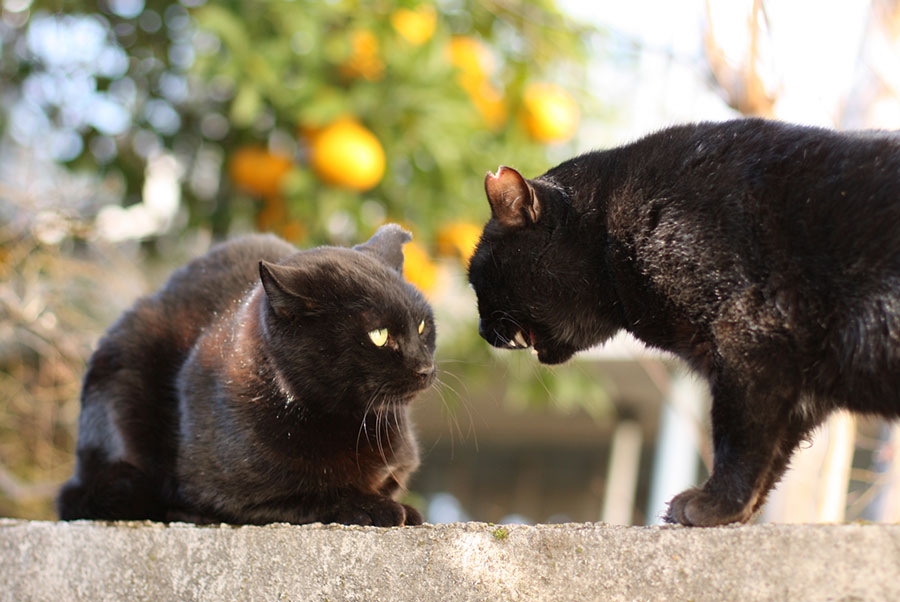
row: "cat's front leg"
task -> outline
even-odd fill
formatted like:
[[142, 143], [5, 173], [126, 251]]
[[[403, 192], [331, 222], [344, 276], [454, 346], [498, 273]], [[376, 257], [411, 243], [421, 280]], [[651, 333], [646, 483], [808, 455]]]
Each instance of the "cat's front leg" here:
[[669, 503], [666, 521], [691, 526], [712, 526], [748, 521], [760, 507], [763, 500], [787, 464], [787, 458], [808, 428], [791, 427], [790, 410], [793, 400], [786, 392], [752, 385], [744, 387], [738, 379], [719, 376], [714, 384], [712, 414], [714, 449], [714, 462], [712, 475], [702, 487], [689, 489], [674, 497]]
[[320, 522], [326, 523], [331, 522], [343, 524], [352, 524], [384, 527], [421, 525], [423, 521], [421, 514], [413, 507], [400, 503], [388, 497], [375, 494], [358, 494], [345, 497], [326, 512]]
[[[399, 490], [406, 490], [405, 483], [408, 477], [409, 470], [404, 468], [399, 468], [389, 476], [379, 489], [379, 493], [389, 498], [393, 498]], [[406, 516], [404, 524], [408, 526], [415, 526], [423, 524], [424, 519], [419, 511], [413, 507], [406, 504], [401, 504], [406, 512]], [[403, 483], [399, 482], [397, 478], [402, 479]]]

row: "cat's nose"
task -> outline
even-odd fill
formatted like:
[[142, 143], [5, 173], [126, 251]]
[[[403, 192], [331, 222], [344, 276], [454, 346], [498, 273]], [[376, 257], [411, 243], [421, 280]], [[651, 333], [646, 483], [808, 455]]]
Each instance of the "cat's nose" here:
[[427, 382], [435, 373], [435, 366], [433, 362], [421, 365], [416, 368], [416, 374], [419, 380], [423, 383]]

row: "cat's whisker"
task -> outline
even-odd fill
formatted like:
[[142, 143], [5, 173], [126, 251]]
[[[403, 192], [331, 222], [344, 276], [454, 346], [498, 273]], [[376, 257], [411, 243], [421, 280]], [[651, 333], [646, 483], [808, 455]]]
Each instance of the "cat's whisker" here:
[[520, 329], [524, 329], [524, 325], [520, 322], [510, 313], [506, 311], [500, 310], [496, 310], [492, 315], [509, 322]]
[[376, 410], [376, 436], [377, 448], [384, 465], [388, 464], [387, 458], [385, 453], [384, 444], [382, 440], [382, 434], [383, 422], [386, 420], [384, 415], [385, 411], [384, 398], [382, 402]]
[[381, 426], [382, 414], [380, 405], [375, 408], [374, 412], [376, 420], [375, 423], [375, 433], [376, 447], [383, 457], [381, 437]]
[[383, 422], [382, 426], [383, 430], [382, 435], [384, 439], [381, 450], [382, 451], [381, 455], [382, 461], [385, 466], [389, 465], [388, 455], [387, 451], [391, 450], [392, 454], [392, 443], [390, 417], [391, 407], [389, 403], [383, 406], [382, 414]]
[[[511, 337], [507, 337], [496, 331], [494, 332], [503, 346], [514, 349], [523, 349], [531, 347], [531, 341], [528, 339], [531, 337], [530, 330], [523, 324], [506, 311], [500, 310], [496, 310], [490, 315], [494, 319], [510, 323], [516, 328], [516, 332]], [[529, 333], [527, 337], [525, 333]]]
[[497, 337], [500, 342], [501, 342], [503, 346], [509, 346], [510, 340], [511, 339], [508, 339], [498, 332], [497, 333]]
[[518, 366], [521, 366], [521, 362], [525, 361], [535, 379], [545, 391], [549, 400], [553, 406], [559, 408], [564, 406], [551, 390], [544, 379], [544, 370], [548, 371], [555, 375], [555, 367], [540, 364], [530, 360], [512, 360], [516, 361]]
[[[475, 427], [473, 415], [463, 396], [451, 385], [444, 380], [440, 380], [441, 385], [452, 392], [458, 401], [458, 405], [464, 409], [469, 419], [469, 426], [468, 433], [464, 433], [461, 428], [458, 418], [458, 413], [444, 401], [445, 406], [456, 426], [461, 441], [465, 439], [468, 435], [472, 435], [476, 452], [479, 448], [477, 433]], [[462, 385], [466, 386], [464, 382], [456, 375], [445, 371], [441, 371], [445, 374], [453, 375]]]
[[[365, 434], [366, 441], [369, 445], [370, 443], [366, 424], [368, 412], [369, 411], [364, 411], [360, 426], [358, 430], [356, 441], [355, 450], [355, 454], [357, 466], [361, 472], [361, 467], [359, 461], [359, 448], [360, 438], [361, 434]], [[368, 410], [368, 403], [366, 409]]]
[[375, 418], [375, 423], [374, 427], [375, 435], [375, 449], [380, 451], [381, 447], [380, 432], [380, 412], [377, 406], [373, 411]]
[[438, 361], [437, 362], [438, 365], [445, 364], [454, 364], [477, 365], [482, 365], [482, 362], [471, 361], [458, 359], [445, 358]]
[[[449, 413], [449, 406], [446, 401], [443, 390], [440, 386], [440, 381], [436, 378], [430, 386], [438, 395], [442, 404], [444, 407], [445, 411]], [[451, 459], [454, 454], [454, 445], [452, 424], [447, 432], [449, 432], [451, 447]], [[439, 432], [438, 436], [433, 443], [429, 451], [433, 451], [442, 438], [443, 434]]]
[[356, 455], [358, 468], [360, 467], [359, 462], [359, 449], [360, 435], [364, 433], [368, 445], [371, 446], [371, 442], [369, 438], [367, 423], [367, 419], [374, 406], [375, 403], [384, 387], [383, 383], [374, 392], [365, 406], [361, 422], [356, 441]]
[[[397, 418], [397, 408], [396, 401], [392, 399], [393, 400], [389, 400], [385, 410], [385, 422], [386, 430], [385, 434], [392, 458], [395, 454], [392, 443], [393, 437], [393, 430], [399, 432], [399, 421]], [[391, 412], [394, 416], [396, 425], [396, 430], [391, 426], [390, 419]], [[387, 461], [385, 457], [385, 462], [387, 465]]]
[[[470, 407], [466, 400], [469, 396], [468, 384], [462, 378], [450, 371], [441, 370], [439, 374], [450, 376], [456, 379], [461, 386], [465, 389], [466, 396], [461, 395], [456, 389], [444, 380], [441, 381], [443, 385], [451, 390], [456, 396], [461, 407], [465, 410], [469, 420], [469, 433], [475, 437], [475, 443], [476, 451], [478, 447], [477, 437], [474, 424], [474, 417]], [[462, 431], [460, 430], [460, 437], [464, 438]], [[457, 420], [457, 426], [459, 429], [459, 424]]]
[[394, 413], [396, 428], [396, 435], [400, 441], [406, 440], [407, 431], [406, 426], [406, 415], [402, 406], [395, 404], [394, 409]]
[[[451, 371], [447, 370], [439, 369], [438, 373], [440, 377], [441, 376], [450, 376], [454, 378], [461, 386], [465, 388], [465, 392], [468, 394], [469, 392], [467, 383], [460, 377], [456, 374]], [[451, 388], [451, 390], [459, 396], [461, 401], [463, 397], [456, 390]], [[449, 387], [446, 383], [442, 383], [444, 384]]]
[[449, 422], [448, 425], [448, 430], [451, 446], [451, 458], [455, 453], [455, 444], [453, 426], [459, 432], [460, 440], [464, 438], [455, 412], [447, 401], [445, 396], [444, 387], [448, 386], [436, 379], [432, 386], [439, 394], [444, 410], [443, 414]]

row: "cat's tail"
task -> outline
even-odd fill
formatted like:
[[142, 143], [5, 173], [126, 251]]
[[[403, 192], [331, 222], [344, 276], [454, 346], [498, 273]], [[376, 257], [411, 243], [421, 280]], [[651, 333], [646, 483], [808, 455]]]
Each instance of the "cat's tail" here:
[[149, 477], [140, 469], [129, 463], [122, 461], [111, 462], [101, 461], [81, 462], [77, 474], [63, 486], [57, 499], [57, 509], [61, 520], [93, 519], [108, 520], [153, 520], [160, 521], [165, 519], [165, 505], [160, 501], [159, 493]]

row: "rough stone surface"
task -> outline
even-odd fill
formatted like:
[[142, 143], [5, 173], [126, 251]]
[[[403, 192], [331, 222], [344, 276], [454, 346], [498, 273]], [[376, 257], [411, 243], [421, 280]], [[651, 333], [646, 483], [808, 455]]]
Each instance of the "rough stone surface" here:
[[678, 527], [619, 527], [597, 524], [502, 526], [473, 523], [388, 529], [328, 525], [245, 527], [139, 523], [35, 522], [0, 519], [0, 585], [0, 600], [100, 601], [143, 600], [358, 600], [363, 601], [568, 600], [900, 600], [900, 525], [770, 525], [697, 529]]

